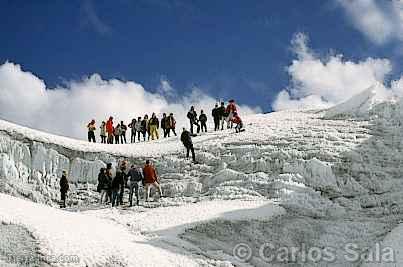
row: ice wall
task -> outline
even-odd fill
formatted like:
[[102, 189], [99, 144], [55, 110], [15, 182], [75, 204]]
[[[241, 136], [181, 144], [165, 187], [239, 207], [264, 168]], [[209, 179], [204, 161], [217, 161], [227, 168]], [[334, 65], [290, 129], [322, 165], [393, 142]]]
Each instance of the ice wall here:
[[100, 168], [105, 166], [107, 162], [117, 163], [118, 157], [103, 153], [82, 153], [52, 144], [38, 142], [16, 136], [13, 136], [6, 132], [0, 130], [0, 191], [15, 195], [23, 196], [38, 202], [42, 202], [49, 203], [58, 198], [59, 180], [64, 169], [69, 173], [69, 178], [72, 183], [84, 183], [95, 184], [97, 181], [97, 176]]

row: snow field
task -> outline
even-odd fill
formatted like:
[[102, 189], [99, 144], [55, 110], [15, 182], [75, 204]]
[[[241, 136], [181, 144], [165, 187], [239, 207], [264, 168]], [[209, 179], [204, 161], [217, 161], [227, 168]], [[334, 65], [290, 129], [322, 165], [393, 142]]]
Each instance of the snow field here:
[[[184, 158], [184, 151], [176, 138], [164, 139], [155, 142], [130, 145], [96, 145], [41, 133], [5, 122], [0, 122], [0, 191], [52, 206], [58, 197], [58, 178], [62, 169], [68, 169], [75, 187], [94, 188], [98, 168], [107, 162], [115, 163], [124, 158], [141, 165], [147, 157], [154, 161], [162, 181], [163, 190], [167, 196], [158, 204], [148, 206], [158, 208], [103, 209], [74, 213], [60, 212], [45, 206], [30, 206], [27, 210], [38, 210], [23, 216], [21, 211], [1, 207], [2, 220], [22, 224], [39, 237], [41, 248], [47, 253], [60, 253], [64, 243], [73, 248], [85, 236], [92, 238], [103, 247], [99, 252], [91, 251], [91, 241], [84, 241], [85, 249], [71, 249], [92, 265], [97, 263], [126, 264], [135, 262], [139, 257], [131, 256], [128, 248], [163, 255], [165, 266], [217, 265], [233, 263], [242, 266], [232, 255], [232, 248], [239, 242], [249, 240], [254, 252], [265, 239], [283, 245], [333, 246], [337, 248], [338, 258], [331, 266], [359, 266], [365, 262], [346, 262], [342, 256], [342, 243], [355, 242], [366, 249], [383, 240], [401, 250], [398, 224], [402, 220], [403, 184], [401, 167], [403, 162], [403, 110], [401, 101], [384, 101], [373, 88], [328, 111], [287, 111], [244, 117], [247, 131], [237, 134], [229, 130], [205, 134], [194, 139], [199, 164], [194, 165]], [[48, 225], [31, 214], [46, 214], [58, 221], [66, 221], [75, 226], [70, 237], [61, 237], [50, 219]], [[71, 203], [84, 211], [97, 197], [89, 189], [71, 195]], [[111, 234], [98, 238], [103, 229], [112, 229], [110, 233], [126, 236], [116, 247], [117, 254], [105, 248], [117, 243]], [[243, 266], [268, 266], [255, 253], [250, 261]], [[328, 266], [326, 262], [300, 262], [306, 266]], [[101, 227], [81, 226], [84, 220]], [[143, 262], [145, 266], [153, 266], [150, 260]], [[268, 201], [267, 209], [258, 208]]]
[[[176, 236], [190, 225], [203, 221], [220, 218], [239, 219], [265, 218], [282, 213], [282, 209], [266, 201], [249, 202], [245, 201], [216, 201], [185, 205], [177, 208], [172, 207], [155, 209], [140, 213], [112, 209], [86, 212], [82, 213], [73, 213], [1, 194], [0, 199], [2, 205], [0, 209], [0, 221], [21, 225], [30, 230], [41, 246], [41, 253], [45, 255], [75, 255], [79, 257], [80, 263], [74, 266], [103, 266], [114, 261], [125, 266], [198, 266], [203, 262], [203, 258], [196, 257], [182, 249], [180, 252], [167, 242], [154, 241], [158, 239], [175, 240]], [[55, 266], [64, 265], [53, 262]], [[143, 235], [147, 232], [154, 235]], [[10, 205], [14, 208], [9, 210]]]

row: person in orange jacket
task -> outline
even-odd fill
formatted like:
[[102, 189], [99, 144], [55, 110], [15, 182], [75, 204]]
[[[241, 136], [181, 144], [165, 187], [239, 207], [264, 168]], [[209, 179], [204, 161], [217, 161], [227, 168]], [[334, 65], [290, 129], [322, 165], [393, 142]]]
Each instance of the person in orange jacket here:
[[239, 116], [237, 112], [235, 112], [232, 119], [232, 122], [236, 124], [236, 125], [235, 129], [237, 133], [243, 131], [243, 124], [242, 120]]
[[107, 143], [109, 144], [113, 144], [114, 132], [113, 121], [113, 117], [111, 116], [108, 120], [106, 124], [106, 129], [108, 136]]
[[144, 184], [145, 188], [144, 193], [145, 194], [144, 198], [147, 203], [148, 201], [151, 187], [155, 187], [159, 193], [159, 196], [162, 197], [162, 191], [156, 171], [154, 167], [149, 160], [146, 160], [146, 164], [143, 169]]
[[236, 108], [235, 102], [232, 98], [230, 101], [229, 99], [229, 103], [226, 108], [227, 120], [226, 118], [227, 124], [227, 128], [233, 128], [233, 124], [232, 119], [234, 115], [237, 111], [237, 106]]

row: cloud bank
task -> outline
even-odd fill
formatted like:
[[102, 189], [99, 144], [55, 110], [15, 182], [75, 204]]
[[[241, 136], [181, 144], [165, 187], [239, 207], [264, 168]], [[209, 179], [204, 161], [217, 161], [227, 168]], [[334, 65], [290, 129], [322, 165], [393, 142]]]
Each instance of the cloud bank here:
[[376, 44], [381, 45], [394, 40], [403, 41], [403, 1], [401, 0], [380, 1], [374, 0], [336, 0], [345, 11], [355, 28], [362, 32], [366, 37]]
[[[130, 81], [123, 81], [115, 79], [105, 80], [97, 73], [78, 81], [70, 81], [63, 87], [47, 88], [44, 82], [35, 75], [29, 72], [23, 71], [19, 65], [9, 62], [0, 65], [0, 117], [9, 121], [56, 134], [82, 139], [86, 139], [86, 126], [89, 120], [93, 118], [98, 122], [105, 120], [112, 114], [117, 122], [123, 119], [126, 123], [133, 118], [154, 112], [160, 116], [163, 112], [173, 112], [176, 116], [178, 123], [178, 127], [187, 126], [186, 114], [190, 106], [194, 105], [198, 111], [203, 108], [209, 115], [216, 102], [213, 97], [207, 95], [197, 88], [193, 88], [189, 94], [175, 99], [167, 98], [164, 94], [172, 95], [174, 90], [167, 80], [161, 80], [161, 85], [157, 93], [148, 92], [140, 84]], [[242, 115], [260, 112], [260, 108], [252, 108], [245, 106], [240, 106]]]
[[[330, 55], [324, 59], [317, 56], [308, 48], [308, 37], [302, 33], [297, 33], [292, 40], [292, 48], [298, 58], [293, 60], [291, 65], [287, 67], [287, 71], [290, 76], [290, 85], [279, 93], [273, 105], [273, 110], [326, 108], [344, 101], [376, 84], [382, 84], [385, 91], [387, 87], [383, 85], [387, 76], [392, 72], [392, 65], [388, 59], [378, 59], [368, 58], [362, 61], [356, 62], [344, 59], [342, 55]], [[403, 84], [403, 78], [397, 81], [392, 81], [390, 89], [399, 95]]]

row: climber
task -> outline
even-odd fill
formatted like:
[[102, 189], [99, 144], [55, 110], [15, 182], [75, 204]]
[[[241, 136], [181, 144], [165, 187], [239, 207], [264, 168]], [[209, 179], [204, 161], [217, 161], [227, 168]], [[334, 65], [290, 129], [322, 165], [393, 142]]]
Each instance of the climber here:
[[106, 129], [108, 136], [107, 143], [109, 144], [113, 144], [114, 132], [113, 122], [113, 118], [111, 115], [108, 120], [106, 124]]
[[143, 173], [142, 169], [133, 165], [132, 165], [127, 175], [128, 185], [128, 186], [130, 190], [129, 197], [129, 201], [130, 207], [132, 206], [133, 198], [133, 193], [135, 192], [137, 207], [139, 204], [139, 187], [138, 182], [143, 181], [144, 177], [143, 178]]
[[162, 197], [162, 190], [159, 181], [156, 171], [154, 167], [149, 160], [146, 160], [146, 163], [143, 169], [144, 185], [145, 186], [144, 191], [145, 196], [144, 197], [145, 201], [148, 202], [151, 187], [155, 187], [159, 193], [159, 196]]
[[189, 158], [189, 154], [190, 150], [192, 154], [192, 158], [194, 163], [196, 162], [194, 149], [193, 144], [191, 137], [191, 133], [184, 128], [183, 127], [183, 131], [181, 135], [181, 140], [187, 151], [186, 157]]
[[244, 131], [246, 129], [243, 129], [243, 123], [237, 112], [234, 112], [231, 122], [235, 123], [236, 125], [235, 129], [237, 133], [240, 132]]
[[229, 104], [227, 105], [226, 112], [227, 117], [226, 115], [227, 128], [233, 128], [233, 123], [232, 119], [234, 115], [237, 111], [237, 106], [236, 108], [235, 102], [232, 98], [230, 101], [229, 99]]
[[64, 169], [62, 172], [62, 176], [60, 180], [60, 184], [61, 200], [61, 208], [65, 208], [66, 206], [66, 195], [69, 190], [69, 183], [67, 177], [67, 173]]
[[201, 115], [200, 113], [199, 119], [201, 126], [201, 132], [207, 132], [207, 124], [206, 126], [207, 121], [207, 117], [203, 110], [201, 110]]
[[100, 127], [100, 131], [101, 143], [105, 144], [106, 142], [106, 125], [105, 121], [102, 121], [102, 123]]
[[95, 136], [96, 124], [95, 126], [95, 121], [94, 119], [87, 125], [88, 131], [88, 140], [89, 142], [93, 142], [95, 143], [96, 141]]
[[99, 202], [100, 204], [108, 202], [109, 196], [108, 192], [109, 190], [110, 185], [108, 179], [105, 168], [101, 168], [99, 173], [98, 176], [98, 183], [97, 190], [100, 194], [100, 200]]
[[187, 114], [187, 118], [189, 119], [190, 125], [190, 131], [192, 135], [193, 133], [193, 125], [196, 125], [197, 127], [197, 133], [201, 132], [200, 131], [200, 126], [198, 122], [198, 119], [197, 114], [193, 106], [192, 105], [188, 113]]

